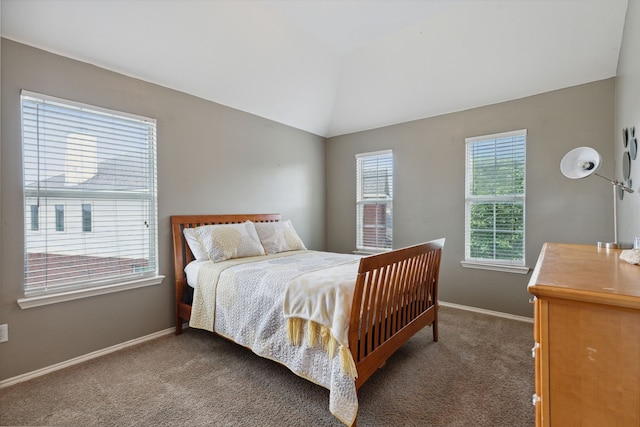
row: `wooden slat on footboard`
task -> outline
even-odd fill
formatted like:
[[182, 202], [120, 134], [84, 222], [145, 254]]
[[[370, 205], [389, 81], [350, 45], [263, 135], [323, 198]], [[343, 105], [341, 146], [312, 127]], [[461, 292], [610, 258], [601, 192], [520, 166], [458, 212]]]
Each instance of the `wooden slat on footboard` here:
[[387, 358], [414, 334], [427, 325], [433, 325], [433, 338], [437, 342], [437, 286], [441, 253], [445, 239], [430, 242], [386, 253], [363, 258], [360, 263], [350, 321], [349, 344], [358, 372], [357, 389], [385, 362]]

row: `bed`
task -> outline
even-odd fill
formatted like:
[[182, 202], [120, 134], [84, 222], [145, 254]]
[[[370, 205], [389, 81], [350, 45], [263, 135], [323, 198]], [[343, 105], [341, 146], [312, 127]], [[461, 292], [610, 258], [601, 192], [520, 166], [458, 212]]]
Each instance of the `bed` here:
[[[438, 305], [437, 301], [439, 268], [444, 238], [371, 256], [362, 256], [311, 251], [302, 246], [289, 251], [214, 262], [198, 260], [191, 247], [198, 243], [185, 240], [185, 228], [191, 234], [209, 226], [230, 225], [236, 227], [253, 224], [258, 229], [272, 228], [279, 229], [286, 225], [279, 214], [232, 214], [228, 215], [183, 215], [171, 217], [174, 254], [176, 336], [182, 332], [183, 323], [209, 330], [253, 350], [257, 354], [283, 364], [298, 375], [330, 390], [330, 411], [346, 425], [355, 425], [357, 411], [357, 392], [369, 377], [405, 342], [424, 327], [431, 326], [434, 341], [438, 340]], [[331, 301], [331, 310], [326, 310], [327, 300]], [[330, 324], [322, 326], [328, 315]]]

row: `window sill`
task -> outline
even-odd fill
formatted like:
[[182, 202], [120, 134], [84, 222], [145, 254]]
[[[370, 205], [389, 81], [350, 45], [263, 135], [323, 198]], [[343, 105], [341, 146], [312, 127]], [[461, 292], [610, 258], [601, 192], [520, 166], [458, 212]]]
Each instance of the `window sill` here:
[[388, 252], [391, 250], [356, 250], [352, 252], [352, 253], [356, 255], [362, 255], [366, 256], [375, 255]]
[[17, 300], [18, 305], [23, 309], [31, 308], [74, 300], [117, 292], [143, 287], [157, 285], [163, 282], [164, 276], [153, 276], [155, 277], [141, 279], [127, 282], [99, 287], [87, 288], [52, 294], [21, 298]]
[[470, 268], [488, 270], [503, 272], [522, 274], [528, 274], [531, 268], [524, 266], [516, 266], [484, 263], [468, 261], [462, 261], [460, 262], [463, 267]]

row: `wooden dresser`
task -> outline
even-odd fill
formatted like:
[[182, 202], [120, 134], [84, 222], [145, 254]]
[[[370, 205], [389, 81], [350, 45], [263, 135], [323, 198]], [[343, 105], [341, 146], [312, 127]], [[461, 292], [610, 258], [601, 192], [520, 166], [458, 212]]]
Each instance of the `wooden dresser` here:
[[640, 266], [629, 264], [619, 259], [621, 250], [598, 249], [596, 245], [580, 245], [545, 243], [528, 286], [528, 291], [534, 295], [534, 330], [535, 384], [536, 426], [568, 427], [572, 426], [617, 427], [640, 427]]

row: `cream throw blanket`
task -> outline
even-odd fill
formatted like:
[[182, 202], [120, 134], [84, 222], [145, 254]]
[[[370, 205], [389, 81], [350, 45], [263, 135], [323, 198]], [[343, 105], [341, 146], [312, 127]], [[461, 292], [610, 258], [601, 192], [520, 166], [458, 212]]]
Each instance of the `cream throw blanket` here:
[[285, 317], [288, 321], [288, 338], [294, 345], [300, 345], [304, 334], [307, 338], [309, 345], [313, 347], [321, 343], [332, 360], [337, 346], [340, 357], [341, 368], [344, 373], [355, 379], [357, 375], [355, 364], [349, 348], [348, 335], [351, 309], [355, 285], [359, 264], [359, 258], [345, 263], [335, 266], [301, 274], [290, 281], [285, 292], [283, 308]]

